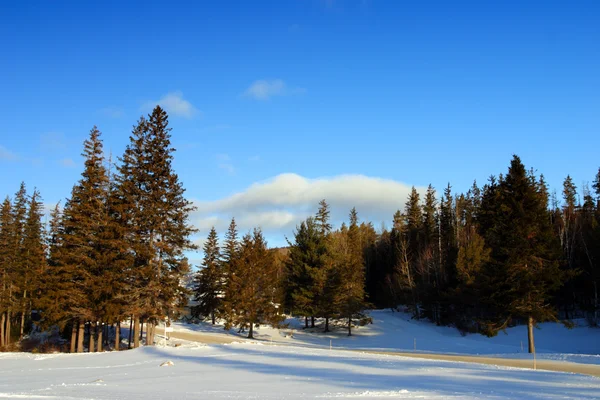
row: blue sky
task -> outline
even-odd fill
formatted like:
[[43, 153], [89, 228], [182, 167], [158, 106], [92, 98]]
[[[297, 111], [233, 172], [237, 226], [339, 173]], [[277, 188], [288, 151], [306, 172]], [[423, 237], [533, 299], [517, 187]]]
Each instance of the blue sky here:
[[2, 122], [0, 126], [0, 195], [14, 194], [21, 180], [40, 189], [47, 204], [66, 198], [82, 171], [81, 144], [95, 123], [103, 133], [106, 151], [119, 156], [135, 121], [159, 102], [170, 112], [176, 156], [174, 166], [199, 209], [193, 218], [204, 237], [210, 224], [221, 229], [232, 215], [242, 220], [243, 231], [256, 223], [264, 228], [272, 245], [280, 245], [300, 219], [313, 210], [320, 196], [330, 198], [337, 221], [355, 204], [360, 214], [379, 225], [390, 220], [394, 209], [403, 206], [405, 192], [412, 185], [423, 187], [430, 183], [440, 190], [450, 181], [456, 190], [465, 191], [475, 178], [483, 184], [489, 175], [506, 171], [512, 154], [519, 154], [526, 165], [544, 173], [552, 187], [559, 190], [565, 176], [570, 173], [578, 186], [593, 179], [600, 165], [600, 3], [596, 1], [545, 1], [465, 2], [346, 0], [232, 1], [196, 2], [3, 2], [0, 6], [0, 75]]

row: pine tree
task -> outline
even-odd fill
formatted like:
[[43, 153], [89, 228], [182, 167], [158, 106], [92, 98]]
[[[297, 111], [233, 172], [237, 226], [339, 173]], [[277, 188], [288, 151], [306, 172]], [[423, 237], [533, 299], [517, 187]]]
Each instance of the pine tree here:
[[339, 267], [340, 284], [336, 296], [336, 303], [339, 308], [340, 317], [347, 321], [348, 336], [352, 335], [353, 320], [357, 319], [362, 323], [367, 320], [364, 311], [367, 307], [365, 299], [364, 285], [365, 281], [364, 268], [364, 261], [362, 251], [360, 234], [356, 209], [354, 207], [350, 213], [350, 224], [346, 232], [347, 242], [347, 251], [339, 255], [343, 263]]
[[499, 202], [496, 206], [503, 211], [493, 216], [493, 220], [484, 232], [486, 243], [492, 248], [491, 261], [485, 268], [485, 280], [493, 316], [488, 327], [492, 334], [505, 327], [513, 317], [527, 318], [528, 322], [529, 351], [534, 352], [533, 328], [537, 322], [556, 320], [555, 311], [549, 302], [552, 294], [562, 283], [564, 275], [559, 268], [559, 247], [551, 228], [549, 214], [544, 203], [544, 196], [540, 194], [538, 183], [533, 175], [527, 172], [518, 156], [514, 156], [507, 175], [494, 190], [498, 192], [487, 194]]
[[290, 252], [287, 265], [287, 285], [286, 292], [288, 296], [286, 300], [288, 306], [292, 313], [307, 318], [316, 314], [318, 310], [318, 306], [317, 299], [320, 293], [318, 278], [318, 270], [321, 266], [321, 255], [318, 253], [321, 240], [317, 225], [312, 218], [309, 218], [298, 226], [294, 234], [294, 243], [288, 241]]
[[199, 303], [193, 309], [193, 315], [199, 317], [210, 317], [213, 325], [215, 324], [216, 315], [220, 314], [221, 308], [223, 275], [223, 266], [219, 249], [217, 232], [213, 226], [203, 247], [204, 253], [204, 257], [201, 270], [195, 274], [194, 300]]
[[22, 247], [23, 267], [21, 271], [21, 277], [19, 285], [22, 294], [21, 303], [20, 339], [24, 337], [24, 329], [26, 321], [26, 316], [31, 314], [32, 306], [32, 298], [38, 298], [40, 285], [39, 278], [44, 272], [46, 260], [44, 237], [44, 231], [41, 220], [43, 215], [43, 205], [40, 194], [36, 189], [30, 199], [23, 235]]
[[13, 277], [12, 270], [13, 261], [15, 253], [14, 226], [12, 207], [10, 198], [6, 197], [2, 204], [0, 211], [0, 272], [2, 276], [2, 283], [0, 297], [0, 311], [1, 315], [0, 322], [0, 347], [4, 347], [10, 343], [10, 328], [11, 294], [12, 281]]
[[314, 219], [317, 226], [321, 235], [325, 236], [329, 234], [332, 228], [332, 226], [329, 221], [330, 219], [330, 208], [328, 203], [324, 199], [319, 202], [319, 208], [317, 213]]
[[[69, 293], [57, 293], [53, 295], [62, 301], [62, 306], [67, 310], [72, 323], [82, 324], [87, 321], [91, 324], [102, 319], [106, 293], [109, 289], [103, 280], [106, 266], [105, 260], [110, 251], [104, 236], [110, 227], [110, 223], [106, 201], [109, 180], [105, 166], [100, 130], [93, 126], [88, 139], [84, 143], [83, 155], [85, 160], [81, 181], [75, 185], [63, 211], [60, 246], [55, 249], [58, 263], [55, 273], [56, 285], [69, 291]], [[94, 333], [90, 329], [90, 351], [95, 351]], [[58, 323], [63, 327], [68, 321], [62, 320]], [[56, 316], [48, 315], [49, 320], [56, 319]], [[54, 310], [61, 307], [57, 304]], [[58, 315], [62, 314], [59, 309]]]
[[272, 255], [267, 248], [266, 242], [260, 230], [255, 229], [252, 235], [248, 234], [243, 237], [236, 264], [235, 273], [230, 277], [229, 284], [233, 296], [225, 299], [227, 310], [225, 328], [238, 327], [242, 330], [248, 328], [248, 338], [253, 338], [253, 329], [263, 324], [268, 324], [276, 328], [284, 317], [277, 312], [281, 301], [278, 297], [280, 283], [276, 273]]
[[129, 246], [134, 252], [136, 257], [132, 271], [132, 288], [129, 300], [129, 308], [138, 320], [142, 317], [149, 321], [151, 329], [158, 319], [165, 315], [172, 316], [187, 302], [187, 291], [181, 284], [183, 276], [188, 272], [188, 264], [183, 252], [197, 247], [188, 239], [190, 235], [196, 231], [188, 223], [189, 214], [195, 209], [184, 197], [184, 189], [178, 177], [172, 169], [173, 149], [170, 142], [171, 137], [167, 113], [158, 105], [149, 116], [148, 120], [141, 118], [130, 137], [130, 141], [121, 160], [117, 184], [117, 188], [123, 224], [128, 230], [125, 236]]

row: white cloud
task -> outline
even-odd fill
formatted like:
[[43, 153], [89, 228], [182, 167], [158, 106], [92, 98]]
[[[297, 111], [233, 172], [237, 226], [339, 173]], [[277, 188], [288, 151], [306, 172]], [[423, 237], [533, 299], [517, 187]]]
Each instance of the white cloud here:
[[273, 97], [278, 96], [303, 93], [307, 90], [303, 88], [289, 88], [283, 80], [279, 79], [268, 80], [264, 79], [262, 80], [258, 80], [254, 82], [247, 88], [243, 94], [244, 96], [251, 97], [258, 100], [267, 100]]
[[0, 146], [0, 160], [11, 161], [16, 161], [19, 157], [14, 153], [9, 150], [5, 147], [1, 145]]
[[157, 105], [159, 105], [165, 109], [170, 115], [179, 116], [187, 118], [191, 118], [199, 114], [201, 112], [188, 101], [184, 99], [181, 91], [174, 91], [176, 92], [171, 92], [165, 95], [160, 99], [155, 101], [148, 101], [143, 104], [141, 108], [144, 112], [150, 110]]
[[[213, 225], [220, 234], [224, 233], [232, 217], [235, 217], [241, 234], [255, 227], [261, 227], [269, 237], [281, 242], [285, 236], [290, 237], [296, 225], [317, 210], [319, 201], [325, 198], [330, 205], [332, 221], [336, 226], [347, 220], [349, 211], [352, 207], [356, 207], [361, 220], [372, 221], [377, 229], [382, 222], [391, 221], [395, 211], [402, 208], [411, 189], [410, 185], [397, 181], [360, 175], [344, 175], [314, 179], [309, 179], [293, 173], [289, 173], [276, 176], [266, 181], [253, 184], [243, 191], [215, 201], [196, 201], [197, 211], [193, 214], [192, 221], [200, 231], [200, 236], [205, 236]], [[426, 188], [418, 188], [422, 194]]]

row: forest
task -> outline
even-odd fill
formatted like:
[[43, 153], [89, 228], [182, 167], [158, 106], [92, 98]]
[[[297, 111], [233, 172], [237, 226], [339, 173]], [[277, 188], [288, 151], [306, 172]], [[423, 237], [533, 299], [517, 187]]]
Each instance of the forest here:
[[[84, 168], [68, 199], [54, 208], [46, 225], [43, 199], [37, 189], [29, 194], [25, 183], [2, 202], [0, 213], [0, 349], [42, 351], [45, 344], [29, 344], [33, 332], [52, 332], [61, 338], [57, 349], [69, 352], [116, 350], [139, 347], [144, 325], [148, 345], [152, 345], [157, 323], [176, 319], [193, 299], [192, 316], [213, 322], [223, 321], [226, 329], [236, 328], [252, 337], [254, 328], [263, 324], [279, 326], [287, 315], [303, 318], [306, 328], [321, 322], [324, 333], [341, 325], [351, 336], [355, 327], [369, 323], [368, 309], [408, 307], [414, 319], [427, 319], [439, 325], [453, 325], [462, 332], [492, 336], [509, 326], [520, 324], [528, 327], [530, 353], [534, 351], [533, 328], [542, 321], [559, 321], [568, 325], [571, 319], [585, 317], [595, 327], [598, 322], [598, 284], [600, 277], [600, 168], [590, 186], [577, 187], [568, 175], [559, 194], [550, 191], [543, 176], [526, 167], [518, 156], [513, 156], [507, 171], [492, 176], [482, 187], [476, 183], [465, 193], [454, 193], [449, 183], [440, 196], [431, 185], [424, 194], [415, 189], [392, 217], [392, 229], [375, 229], [372, 222], [360, 220], [358, 209], [348, 210], [348, 221], [334, 229], [326, 199], [315, 205], [315, 214], [297, 225], [285, 248], [270, 248], [259, 227], [241, 235], [233, 218], [222, 242], [213, 227], [203, 247], [203, 263], [195, 270], [184, 254], [197, 249], [190, 237], [199, 233], [188, 220], [194, 208], [171, 164], [174, 156], [167, 113], [159, 105], [146, 117], [141, 117], [133, 127], [127, 147], [116, 163], [106, 158], [100, 131], [94, 126], [83, 146]], [[129, 321], [128, 337], [121, 334], [121, 322]], [[192, 289], [186, 285], [186, 277], [193, 275]]]

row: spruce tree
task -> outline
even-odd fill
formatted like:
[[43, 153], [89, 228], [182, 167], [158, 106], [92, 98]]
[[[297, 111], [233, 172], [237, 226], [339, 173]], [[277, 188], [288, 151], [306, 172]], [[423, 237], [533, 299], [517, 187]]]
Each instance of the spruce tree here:
[[336, 297], [336, 303], [339, 308], [340, 317], [346, 320], [348, 332], [348, 336], [352, 335], [353, 320], [358, 319], [362, 324], [366, 320], [366, 316], [363, 311], [368, 307], [365, 300], [364, 283], [365, 285], [364, 264], [357, 213], [354, 207], [350, 213], [350, 223], [346, 233], [347, 241], [347, 250], [343, 256], [343, 264], [340, 265], [339, 275], [340, 283]]
[[486, 243], [492, 248], [491, 259], [484, 270], [487, 298], [492, 309], [488, 326], [491, 335], [507, 326], [513, 317], [524, 318], [528, 321], [529, 352], [534, 352], [533, 328], [539, 322], [556, 319], [556, 313], [550, 302], [552, 293], [562, 284], [564, 274], [559, 268], [559, 245], [552, 231], [550, 223], [549, 213], [544, 202], [544, 196], [540, 194], [538, 183], [534, 176], [526, 171], [519, 157], [514, 155], [507, 176], [501, 179], [499, 186], [487, 189], [495, 192], [487, 194], [488, 199], [492, 198], [499, 203], [495, 206], [502, 211], [495, 214], [484, 232]]
[[119, 199], [123, 225], [127, 228], [126, 239], [135, 256], [129, 307], [137, 320], [142, 317], [149, 321], [151, 329], [158, 319], [167, 316], [173, 316], [187, 302], [187, 290], [182, 286], [181, 282], [189, 267], [183, 251], [197, 248], [188, 238], [195, 230], [188, 222], [189, 214], [195, 209], [184, 196], [185, 190], [172, 168], [173, 153], [175, 149], [171, 147], [171, 137], [167, 113], [157, 105], [147, 119], [141, 118], [135, 127], [118, 169], [117, 191]]
[[[106, 265], [104, 261], [110, 250], [103, 237], [110, 225], [109, 218], [106, 209], [106, 193], [109, 181], [104, 163], [104, 157], [100, 131], [94, 126], [84, 144], [83, 156], [85, 160], [81, 180], [75, 185], [63, 211], [60, 243], [60, 247], [56, 248], [58, 266], [55, 272], [56, 285], [70, 291], [65, 294], [59, 293], [53, 294], [63, 301], [63, 307], [68, 311], [73, 323], [82, 324], [86, 322], [94, 323], [103, 317], [103, 298], [106, 291], [103, 278]], [[95, 351], [93, 333], [90, 329], [90, 351]], [[63, 326], [69, 321], [61, 320], [59, 324]], [[57, 316], [47, 315], [52, 320]]]
[[11, 306], [11, 291], [13, 275], [12, 270], [13, 261], [16, 250], [15, 251], [14, 228], [12, 206], [10, 198], [6, 197], [2, 204], [0, 211], [0, 270], [2, 281], [0, 296], [0, 348], [8, 345], [10, 341], [10, 322], [9, 322]]
[[268, 251], [266, 242], [260, 230], [255, 229], [253, 233], [245, 235], [242, 240], [234, 274], [230, 277], [229, 285], [232, 290], [232, 297], [226, 298], [227, 308], [225, 329], [239, 326], [240, 330], [248, 329], [248, 338], [253, 338], [253, 330], [262, 324], [266, 324], [277, 327], [284, 317], [278, 311], [281, 300], [278, 296], [280, 282], [275, 270], [276, 266], [272, 257], [272, 253]]
[[194, 279], [194, 300], [199, 303], [192, 310], [193, 315], [199, 317], [210, 317], [213, 325], [215, 324], [216, 315], [220, 314], [222, 297], [222, 286], [224, 277], [223, 270], [223, 265], [219, 249], [217, 232], [213, 226], [203, 247], [204, 253], [204, 257], [202, 265], [202, 269], [197, 272]]
[[26, 317], [31, 314], [32, 306], [32, 298], [39, 298], [40, 276], [44, 273], [46, 260], [44, 237], [45, 233], [42, 225], [43, 205], [40, 194], [37, 190], [34, 190], [29, 202], [28, 209], [23, 235], [22, 247], [23, 267], [20, 274], [20, 278], [19, 286], [22, 294], [21, 303], [21, 311], [20, 338], [23, 339]]

